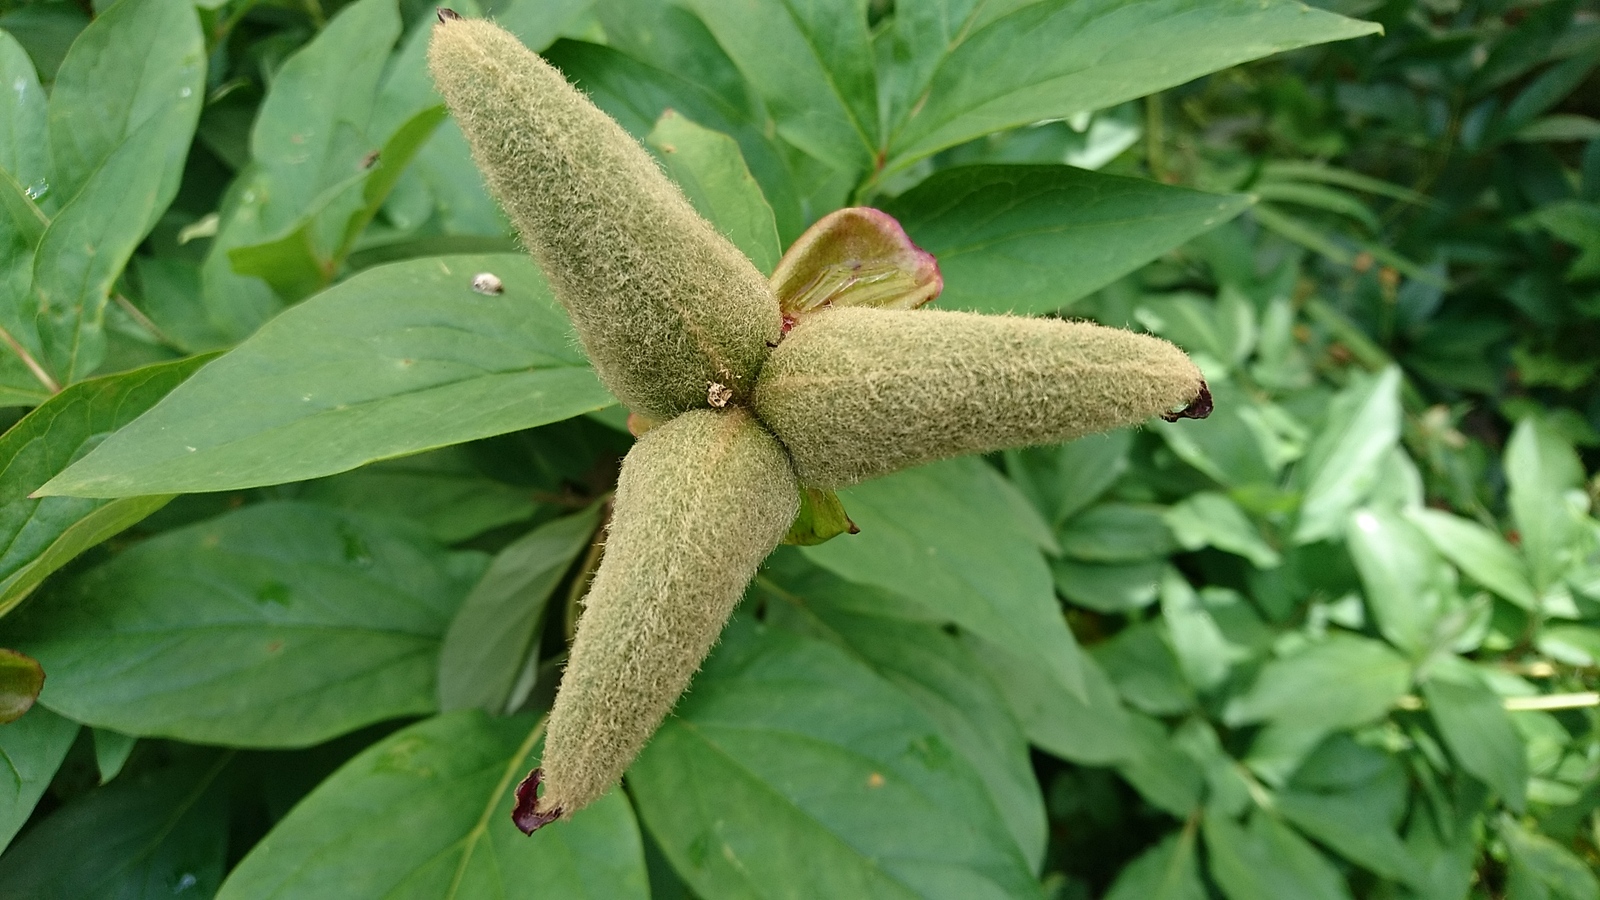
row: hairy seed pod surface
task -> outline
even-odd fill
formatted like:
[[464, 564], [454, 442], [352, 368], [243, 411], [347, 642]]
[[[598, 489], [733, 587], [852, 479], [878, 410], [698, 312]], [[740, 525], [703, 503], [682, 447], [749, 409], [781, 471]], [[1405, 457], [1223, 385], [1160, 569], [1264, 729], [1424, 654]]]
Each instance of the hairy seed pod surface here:
[[536, 807], [544, 816], [569, 815], [606, 792], [619, 778], [678, 699], [717, 638], [758, 567], [786, 533], [798, 510], [798, 487], [787, 457], [775, 439], [743, 409], [690, 411], [648, 431], [628, 454], [622, 466], [603, 559], [584, 603], [570, 657], [552, 711], [540, 770], [546, 788]]
[[1162, 339], [1087, 323], [930, 310], [909, 311], [841, 307], [807, 317], [788, 334], [763, 368], [754, 398], [754, 411], [787, 447], [804, 486], [834, 488], [918, 464], [963, 454], [1060, 441], [1137, 422], [1195, 403], [1205, 389], [1200, 371], [1179, 348]]
[[745, 256], [698, 214], [643, 147], [564, 79], [563, 75], [497, 25], [481, 20], [441, 18], [432, 36], [428, 59], [435, 81], [471, 146], [474, 159], [571, 317], [589, 357], [606, 386], [629, 408], [658, 419], [707, 404], [708, 386], [718, 383], [744, 399], [781, 326], [777, 303], [765, 278]]

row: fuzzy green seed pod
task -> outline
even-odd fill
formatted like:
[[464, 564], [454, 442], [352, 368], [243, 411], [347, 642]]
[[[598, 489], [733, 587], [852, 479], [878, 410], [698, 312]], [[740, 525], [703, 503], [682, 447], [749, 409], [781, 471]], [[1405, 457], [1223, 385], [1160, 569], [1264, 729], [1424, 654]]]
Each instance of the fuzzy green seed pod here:
[[629, 408], [661, 420], [688, 409], [744, 400], [780, 328], [779, 308], [765, 277], [722, 235], [698, 214], [644, 148], [553, 68], [506, 31], [487, 21], [440, 16], [428, 51], [434, 79], [471, 146], [474, 159], [571, 318], [602, 382]]
[[906, 467], [963, 454], [1060, 441], [1140, 421], [1209, 399], [1200, 371], [1178, 347], [1157, 338], [1088, 323], [927, 310], [916, 311], [846, 308], [825, 310], [801, 321], [774, 351], [761, 374], [753, 401], [756, 413], [787, 447], [803, 486], [837, 488]]
[[[648, 431], [628, 454], [622, 466], [604, 557], [584, 602], [569, 660], [550, 718], [541, 766], [519, 792], [517, 823], [527, 831], [586, 806], [615, 783], [687, 687], [761, 563], [784, 536], [796, 514], [800, 498], [795, 477], [782, 447], [746, 410], [690, 411]], [[532, 786], [541, 776], [546, 787], [535, 808], [530, 805]]]

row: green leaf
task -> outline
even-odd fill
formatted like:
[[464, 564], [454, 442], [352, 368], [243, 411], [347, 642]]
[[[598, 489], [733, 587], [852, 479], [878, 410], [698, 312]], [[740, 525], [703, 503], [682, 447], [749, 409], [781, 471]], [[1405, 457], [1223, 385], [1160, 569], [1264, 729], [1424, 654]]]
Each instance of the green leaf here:
[[12, 723], [28, 711], [35, 703], [44, 681], [44, 672], [38, 662], [25, 654], [12, 650], [0, 648], [0, 724]]
[[1179, 818], [1189, 817], [1200, 805], [1205, 778], [1195, 759], [1177, 745], [1159, 720], [1139, 714], [1129, 716], [1130, 757], [1118, 763], [1118, 771], [1152, 805]]
[[1167, 510], [1163, 517], [1179, 546], [1191, 551], [1209, 546], [1244, 557], [1259, 569], [1270, 569], [1282, 563], [1281, 555], [1263, 539], [1258, 529], [1241, 508], [1225, 494], [1217, 492], [1201, 492], [1191, 495]]
[[990, 10], [981, 4], [971, 7], [949, 45], [923, 49], [940, 57], [918, 88], [903, 87], [900, 96], [919, 98], [891, 133], [888, 172], [940, 150], [996, 131], [1108, 107], [1181, 84], [1204, 74], [1297, 47], [1379, 32], [1379, 25], [1351, 20], [1285, 0], [1204, 2], [1193, 0], [1094, 0], [1051, 0], [1011, 9]]
[[0, 789], [0, 851], [5, 848], [30, 817], [78, 734], [80, 725], [37, 705], [19, 720], [0, 727]]
[[1558, 581], [1572, 563], [1581, 521], [1566, 500], [1568, 492], [1581, 488], [1584, 482], [1583, 466], [1569, 443], [1547, 424], [1530, 417], [1519, 422], [1506, 446], [1504, 465], [1509, 488], [1507, 502], [1518, 529], [1536, 589], [1545, 590]]
[[638, 828], [621, 793], [612, 792], [564, 823], [528, 840], [511, 824], [512, 787], [536, 762], [536, 746], [544, 727], [530, 716], [494, 719], [476, 710], [465, 710], [413, 724], [361, 752], [310, 793], [232, 870], [217, 897], [221, 900], [292, 897], [307, 900], [361, 900], [398, 897], [463, 900], [486, 897], [645, 899], [650, 895]]
[[708, 220], [752, 261], [763, 274], [771, 274], [782, 254], [772, 210], [746, 165], [738, 144], [729, 136], [703, 127], [670, 109], [661, 115], [646, 141], [665, 161], [667, 173], [684, 191], [697, 211]]
[[1169, 835], [1124, 868], [1106, 896], [1106, 900], [1207, 900], [1209, 895], [1200, 875], [1195, 848], [1195, 831], [1191, 828], [1185, 828]]
[[192, 5], [184, 0], [124, 0], [110, 7], [79, 34], [55, 76], [49, 107], [49, 134], [54, 170], [50, 194], [63, 203], [70, 201], [134, 135], [164, 119], [164, 137], [150, 140], [149, 165], [165, 173], [157, 180], [170, 202], [204, 97], [206, 53], [199, 20]]
[[1032, 501], [1053, 528], [1058, 528], [1072, 516], [1091, 505], [1115, 483], [1128, 468], [1128, 454], [1133, 438], [1132, 429], [1120, 429], [1109, 433], [1087, 436], [1059, 445], [1008, 450], [1004, 454], [1007, 475], [1020, 491]]
[[628, 772], [628, 783], [643, 820], [673, 866], [697, 893], [708, 896], [746, 896], [752, 884], [783, 885], [798, 895], [825, 897], [1039, 897], [1043, 894], [973, 767], [944, 739], [940, 728], [903, 693], [836, 646], [736, 620], [672, 718], [667, 720]]
[[[286, 312], [41, 489], [47, 494], [106, 496], [224, 490], [330, 475], [372, 461], [549, 423], [613, 403], [587, 365], [542, 276], [526, 256], [507, 254], [414, 260], [371, 269]], [[481, 271], [498, 275], [505, 293], [489, 296], [472, 290], [471, 281]]]
[[1440, 624], [1456, 602], [1440, 561], [1423, 533], [1399, 515], [1386, 511], [1362, 510], [1351, 517], [1345, 540], [1365, 589], [1365, 598], [1382, 635], [1398, 646], [1417, 655], [1432, 649], [1440, 638]]
[[306, 746], [380, 720], [434, 710], [438, 647], [453, 612], [482, 568], [481, 554], [447, 554], [418, 530], [396, 522], [302, 504], [274, 503], [251, 506], [146, 540], [5, 621], [2, 639], [36, 656], [51, 674], [40, 700], [47, 706], [84, 723], [138, 736], [168, 737], [194, 742], [266, 747]]
[[1275, 795], [1275, 807], [1284, 818], [1310, 836], [1355, 863], [1385, 878], [1423, 886], [1426, 882], [1416, 862], [1390, 825], [1364, 796], [1352, 794], [1317, 794], [1285, 791]]
[[1350, 894], [1338, 870], [1312, 846], [1270, 815], [1258, 811], [1244, 828], [1226, 816], [1208, 813], [1203, 820], [1203, 829], [1210, 862], [1210, 873], [1230, 900], [1280, 900], [1289, 896], [1306, 900], [1348, 900]]
[[1161, 629], [1154, 622], [1140, 622], [1125, 628], [1110, 639], [1095, 645], [1090, 651], [1093, 659], [1104, 669], [1126, 701], [1133, 706], [1151, 715], [1177, 715], [1195, 708], [1197, 700], [1194, 690], [1185, 680], [1176, 656]]
[[1228, 703], [1223, 718], [1231, 726], [1267, 720], [1298, 721], [1334, 729], [1354, 727], [1384, 716], [1411, 684], [1411, 663], [1381, 642], [1348, 634], [1336, 633], [1293, 654], [1266, 662], [1251, 688]]
[[1526, 829], [1508, 816], [1500, 820], [1499, 832], [1505, 838], [1510, 854], [1510, 882], [1507, 897], [1519, 896], [1516, 883], [1523, 880], [1533, 882], [1548, 891], [1538, 895], [1565, 900], [1600, 900], [1600, 883], [1591, 865], [1568, 849], [1545, 835]]
[[1164, 510], [1158, 507], [1114, 502], [1106, 502], [1082, 512], [1066, 522], [1056, 533], [1063, 554], [1068, 558], [1095, 563], [1121, 563], [1136, 562], [1163, 557], [1175, 551], [1177, 546], [1164, 518]]
[[1049, 570], [1039, 548], [1038, 524], [1023, 514], [1033, 512], [1005, 479], [981, 461], [970, 457], [926, 466], [843, 490], [842, 497], [861, 532], [802, 550], [810, 559], [854, 582], [878, 586], [911, 598], [967, 630], [1001, 646], [1037, 669], [1064, 694], [1082, 694], [1081, 654], [1065, 622], [1051, 586]]
[[192, 891], [195, 896], [212, 896], [223, 875], [228, 838], [226, 781], [218, 777], [231, 754], [212, 753], [193, 754], [172, 766], [134, 778], [124, 778], [74, 799], [32, 828], [0, 861], [0, 880], [9, 895], [21, 898], [141, 897]]
[[1390, 366], [1377, 377], [1354, 385], [1339, 394], [1331, 404], [1327, 419], [1296, 474], [1304, 489], [1300, 515], [1292, 537], [1296, 543], [1308, 543], [1335, 535], [1344, 527], [1348, 513], [1362, 502], [1375, 485], [1381, 458], [1398, 444], [1402, 414], [1400, 399], [1400, 369]]
[[551, 596], [579, 554], [591, 543], [599, 523], [599, 506], [546, 523], [501, 549], [462, 604], [447, 629], [439, 654], [439, 708], [444, 712], [478, 707], [496, 715], [518, 707], [533, 683], [526, 674], [537, 661], [538, 626]]
[[207, 361], [208, 357], [194, 357], [81, 382], [65, 389], [22, 419], [0, 438], [0, 532], [6, 548], [0, 552], [0, 616], [19, 604], [44, 578], [87, 549], [151, 514], [167, 502], [167, 496], [130, 497], [111, 501], [60, 497], [31, 498], [29, 494], [103, 439], [144, 412]]
[[1455, 680], [1442, 673], [1422, 684], [1422, 693], [1431, 716], [1451, 753], [1465, 770], [1483, 781], [1499, 794], [1510, 808], [1520, 812], [1525, 804], [1528, 774], [1524, 743], [1497, 695], [1473, 675]]
[[939, 305], [988, 312], [1038, 313], [1061, 309], [1188, 240], [1236, 216], [1249, 205], [1247, 196], [1210, 194], [1132, 178], [1100, 174], [1068, 166], [964, 166], [940, 171], [885, 205], [918, 244], [937, 258], [946, 285]]
[[1424, 508], [1405, 510], [1405, 517], [1423, 533], [1438, 552], [1474, 580], [1525, 610], [1534, 610], [1538, 603], [1526, 565], [1513, 548], [1498, 534], [1473, 521], [1442, 511]]
[[492, 529], [532, 518], [539, 509], [532, 490], [488, 477], [475, 466], [466, 447], [458, 446], [371, 464], [356, 470], [305, 484], [297, 495], [297, 499], [340, 508], [407, 518], [423, 526], [440, 542], [450, 544], [470, 539]]
[[1177, 457], [1225, 487], [1238, 488], [1256, 485], [1277, 486], [1279, 473], [1285, 464], [1297, 455], [1286, 452], [1287, 445], [1298, 443], [1283, 419], [1289, 418], [1275, 407], [1260, 403], [1230, 380], [1214, 379], [1207, 381], [1216, 405], [1213, 414], [1204, 420], [1192, 420], [1179, 423], [1155, 422], [1152, 427]]
[[1204, 691], [1217, 687], [1224, 679], [1234, 662], [1242, 656], [1241, 650], [1228, 642], [1212, 615], [1193, 588], [1175, 569], [1168, 567], [1161, 580], [1159, 592], [1162, 614], [1171, 644], [1188, 683]]
[[803, 634], [819, 637], [837, 644], [900, 689], [938, 726], [940, 735], [974, 767], [1032, 871], [1043, 863], [1047, 835], [1044, 805], [1028, 754], [1027, 740], [1000, 693], [967, 646], [932, 622], [899, 618], [892, 610], [871, 603], [873, 590], [854, 585], [791, 556], [770, 567], [757, 586], [780, 600], [768, 606], [765, 622]]
[[102, 784], [112, 781], [123, 767], [137, 742], [138, 738], [107, 729], [92, 729], [92, 734], [96, 764]]
[[41, 197], [49, 184], [51, 169], [47, 128], [47, 101], [32, 60], [24, 49], [10, 33], [0, 30], [0, 83], [9, 89], [0, 93], [0, 167], [25, 189], [38, 188]]
[[1115, 687], [1092, 659], [1084, 659], [1081, 664], [1083, 688], [1077, 693], [1062, 690], [1042, 667], [999, 645], [969, 634], [966, 639], [992, 680], [1000, 687], [1003, 697], [1031, 743], [1059, 757], [1086, 765], [1105, 765], [1125, 760], [1135, 755], [1136, 746], [1129, 715], [1119, 701]]
[[866, 0], [825, 0], [802, 4], [771, 0], [731, 4], [692, 0], [685, 5], [696, 12], [754, 89], [760, 94], [776, 124], [777, 134], [796, 147], [844, 172], [866, 171], [873, 165], [880, 146], [878, 102]]
[[1166, 565], [1164, 558], [1129, 564], [1106, 564], [1084, 563], [1064, 558], [1058, 558], [1051, 561], [1055, 584], [1061, 595], [1077, 605], [1105, 613], [1125, 613], [1148, 606], [1157, 599], [1159, 582]]

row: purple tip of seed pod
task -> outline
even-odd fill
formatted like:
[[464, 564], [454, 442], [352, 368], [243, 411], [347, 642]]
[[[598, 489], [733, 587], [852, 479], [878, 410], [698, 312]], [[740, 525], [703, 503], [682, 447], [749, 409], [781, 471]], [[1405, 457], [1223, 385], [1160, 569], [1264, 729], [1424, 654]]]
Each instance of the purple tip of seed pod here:
[[1168, 422], [1175, 422], [1180, 419], [1203, 419], [1208, 417], [1212, 412], [1214, 408], [1212, 396], [1206, 383], [1202, 380], [1198, 396], [1183, 409], [1173, 413], [1162, 414], [1161, 418]]
[[441, 24], [449, 22], [462, 20], [462, 16], [453, 10], [445, 7], [438, 7], [436, 11], [437, 18]]
[[535, 767], [515, 789], [515, 803], [511, 814], [514, 823], [519, 830], [528, 835], [559, 818], [563, 811], [559, 808], [554, 808], [544, 812], [537, 811], [537, 789], [542, 781], [542, 770]]

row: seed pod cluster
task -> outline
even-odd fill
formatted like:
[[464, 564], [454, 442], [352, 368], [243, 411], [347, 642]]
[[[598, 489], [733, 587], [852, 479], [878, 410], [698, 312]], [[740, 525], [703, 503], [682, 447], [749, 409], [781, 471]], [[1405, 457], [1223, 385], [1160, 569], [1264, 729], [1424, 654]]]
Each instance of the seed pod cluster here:
[[1209, 411], [1209, 396], [1194, 364], [1164, 340], [1082, 323], [918, 310], [942, 285], [937, 265], [887, 216], [874, 210], [843, 210], [818, 223], [778, 266], [778, 291], [692, 207], [643, 149], [544, 61], [496, 26], [441, 11], [428, 54], [432, 72], [482, 171], [567, 311], [601, 380], [631, 410], [630, 427], [640, 437], [623, 462], [602, 562], [589, 589], [549, 723], [541, 766], [518, 789], [513, 818], [526, 832], [578, 811], [614, 785], [689, 684], [764, 558], [791, 528], [804, 487], [812, 514], [798, 529], [817, 540], [855, 529], [828, 489], [948, 456], [1066, 439], [1176, 411], [1198, 417]]

